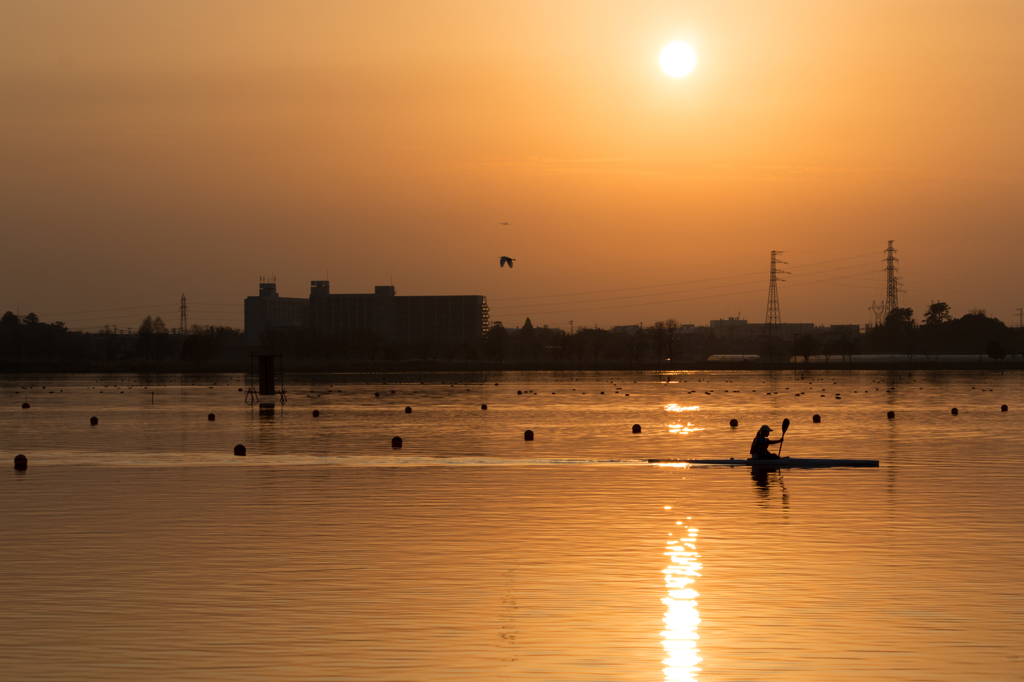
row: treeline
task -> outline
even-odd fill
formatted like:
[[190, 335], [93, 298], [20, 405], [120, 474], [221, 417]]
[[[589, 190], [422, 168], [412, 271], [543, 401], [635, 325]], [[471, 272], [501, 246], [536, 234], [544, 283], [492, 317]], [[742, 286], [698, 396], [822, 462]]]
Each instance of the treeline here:
[[638, 324], [607, 329], [582, 327], [567, 330], [545, 326], [536, 328], [528, 317], [521, 328], [510, 329], [497, 322], [493, 323], [485, 339], [472, 343], [450, 343], [429, 339], [411, 344], [390, 342], [369, 330], [362, 330], [347, 336], [328, 336], [309, 328], [271, 331], [263, 336], [257, 352], [281, 354], [310, 366], [320, 363], [330, 365], [423, 363], [449, 365], [480, 364], [528, 368], [555, 369], [586, 366], [609, 366], [633, 368], [704, 362], [711, 355], [718, 353], [756, 353], [757, 343], [716, 338], [708, 328], [684, 329], [674, 320], [659, 321], [651, 325]]
[[915, 320], [914, 311], [909, 308], [896, 308], [889, 313], [883, 324], [869, 329], [864, 338], [864, 352], [915, 355], [971, 355], [986, 356], [996, 360], [1004, 359], [1009, 355], [1020, 355], [1024, 349], [1024, 329], [1009, 327], [997, 318], [987, 316], [984, 310], [972, 310], [959, 318], [953, 318], [948, 303], [937, 302], [930, 305], [920, 324]]
[[1024, 332], [976, 310], [954, 319], [946, 303], [933, 303], [919, 323], [910, 308], [893, 309], [882, 325], [869, 328], [865, 334], [833, 333], [828, 328], [792, 339], [716, 335], [710, 328], [683, 328], [673, 319], [608, 329], [535, 327], [528, 317], [522, 327], [512, 330], [495, 321], [485, 339], [471, 343], [447, 343], [428, 339], [412, 344], [397, 344], [366, 330], [345, 336], [326, 336], [311, 328], [269, 331], [256, 347], [244, 346], [240, 329], [194, 325], [187, 334], [170, 333], [161, 318], [146, 317], [132, 334], [108, 328], [96, 333], [70, 332], [62, 322], [42, 323], [34, 313], [21, 318], [9, 311], [0, 318], [0, 371], [186, 371], [197, 367], [217, 371], [242, 371], [249, 368], [251, 353], [283, 354], [293, 369], [316, 370], [455, 367], [494, 367], [530, 369], [560, 369], [583, 368], [649, 369], [705, 363], [711, 355], [758, 355], [762, 362], [787, 363], [792, 356], [821, 356], [836, 363], [857, 354], [968, 355], [998, 359], [1024, 352]]
[[188, 366], [231, 363], [240, 365], [243, 354], [240, 330], [225, 327], [193, 325], [187, 334], [171, 334], [162, 319], [147, 316], [134, 333], [120, 333], [109, 327], [97, 333], [70, 331], [63, 322], [42, 323], [33, 312], [21, 318], [9, 310], [0, 319], [0, 371], [81, 371], [149, 368], [184, 369]]

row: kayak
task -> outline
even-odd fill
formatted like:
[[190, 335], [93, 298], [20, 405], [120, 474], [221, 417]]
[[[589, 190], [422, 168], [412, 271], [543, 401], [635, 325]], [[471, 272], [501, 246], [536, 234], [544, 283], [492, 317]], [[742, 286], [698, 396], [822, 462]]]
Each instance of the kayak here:
[[760, 468], [816, 468], [839, 467], [879, 467], [879, 460], [857, 459], [791, 458], [787, 457], [779, 459], [754, 459], [750, 458], [740, 459], [648, 459], [648, 463], [657, 464], [664, 463], [706, 465], [749, 466]]

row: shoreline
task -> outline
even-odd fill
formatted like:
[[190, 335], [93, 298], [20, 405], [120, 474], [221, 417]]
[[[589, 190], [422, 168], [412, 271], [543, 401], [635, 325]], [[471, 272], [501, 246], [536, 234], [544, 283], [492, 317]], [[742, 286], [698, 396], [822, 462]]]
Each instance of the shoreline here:
[[[706, 372], [797, 371], [804, 373], [863, 371], [970, 371], [999, 372], [1024, 370], [1024, 362], [979, 361], [973, 362], [855, 362], [803, 363], [717, 362], [667, 363], [660, 364], [584, 363], [568, 365], [516, 363], [494, 364], [490, 363], [455, 364], [414, 361], [399, 363], [329, 363], [286, 359], [283, 368], [287, 374], [347, 374], [375, 376], [397, 374], [421, 374], [434, 376], [456, 374], [497, 374], [509, 372], [536, 373], [615, 372], [643, 375], [659, 375], [680, 372]], [[0, 367], [0, 377], [37, 374], [170, 375], [245, 374], [250, 371], [249, 363], [226, 362], [197, 365], [189, 363], [170, 362], [165, 363], [59, 364], [26, 364], [15, 366], [6, 363]]]

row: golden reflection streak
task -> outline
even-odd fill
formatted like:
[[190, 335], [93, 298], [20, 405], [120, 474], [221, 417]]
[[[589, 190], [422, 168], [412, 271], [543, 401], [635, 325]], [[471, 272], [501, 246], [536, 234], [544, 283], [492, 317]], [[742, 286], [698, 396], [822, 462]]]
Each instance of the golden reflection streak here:
[[672, 564], [663, 570], [668, 596], [662, 599], [667, 608], [663, 619], [666, 629], [660, 633], [667, 656], [663, 661], [666, 682], [696, 682], [701, 660], [697, 646], [699, 617], [697, 606], [698, 593], [692, 588], [703, 565], [697, 560], [701, 557], [696, 551], [697, 528], [687, 528], [688, 535], [685, 539], [667, 541], [665, 554], [670, 557]]
[[665, 410], [671, 412], [676, 412], [697, 411], [700, 409], [699, 406], [683, 406], [678, 404], [669, 404], [663, 407]]
[[688, 422], [685, 426], [681, 424], [668, 424], [669, 432], [674, 434], [681, 433], [685, 435], [694, 432], [702, 431], [705, 429], [698, 427], [694, 427], [693, 424]]

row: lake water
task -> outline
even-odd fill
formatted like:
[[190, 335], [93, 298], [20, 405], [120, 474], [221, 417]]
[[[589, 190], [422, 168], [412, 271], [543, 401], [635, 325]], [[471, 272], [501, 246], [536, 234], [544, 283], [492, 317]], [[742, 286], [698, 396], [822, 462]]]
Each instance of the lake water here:
[[[0, 378], [0, 428], [3, 457], [26, 453], [30, 468], [0, 474], [0, 679], [9, 680], [894, 680], [1024, 680], [1024, 446], [1024, 379], [1020, 373], [820, 372], [645, 374], [496, 374], [440, 384], [400, 375], [364, 384], [340, 375], [288, 376], [289, 402], [263, 417], [243, 401], [243, 377], [33, 376]], [[652, 466], [647, 457], [744, 457], [758, 425], [777, 426], [791, 418], [784, 456], [878, 458], [878, 469], [787, 470], [754, 476], [748, 468]], [[249, 449], [245, 458], [231, 455], [238, 442]]]

